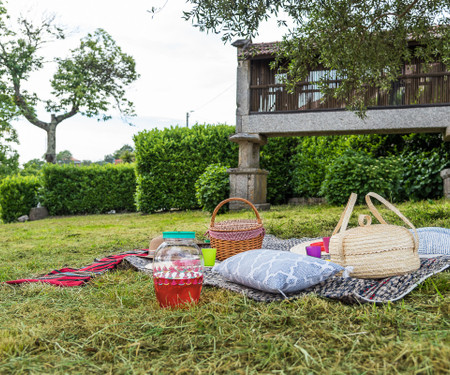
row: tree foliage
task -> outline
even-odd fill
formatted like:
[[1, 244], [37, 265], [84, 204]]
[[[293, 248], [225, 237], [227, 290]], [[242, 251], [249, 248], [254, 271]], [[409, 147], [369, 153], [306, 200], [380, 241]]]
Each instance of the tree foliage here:
[[73, 155], [72, 154], [69, 150], [66, 150], [59, 152], [56, 157], [56, 160], [59, 162], [70, 162], [71, 159]]
[[[9, 96], [4, 93], [4, 85], [0, 80], [0, 178], [6, 175], [12, 174], [18, 170], [18, 153], [11, 147], [13, 143], [18, 143], [17, 133], [11, 125], [11, 122], [17, 115], [14, 104]], [[1, 76], [1, 69], [0, 71], [0, 78]]]
[[[426, 63], [437, 60], [450, 66], [450, 2], [446, 0], [367, 0], [363, 1], [345, 0], [305, 0], [301, 1], [287, 0], [187, 0], [193, 7], [184, 13], [184, 18], [190, 21], [201, 30], [222, 33], [223, 41], [229, 41], [237, 37], [250, 38], [257, 35], [260, 24], [271, 17], [276, 17], [279, 24], [291, 25], [281, 42], [275, 66], [287, 74], [287, 84], [290, 89], [308, 76], [308, 71], [319, 67], [330, 71], [323, 76], [321, 87], [323, 93], [345, 101], [349, 108], [363, 114], [367, 104], [364, 100], [364, 95], [369, 86], [375, 86], [387, 91], [399, 75], [401, 66], [416, 56]], [[343, 83], [337, 87], [330, 87], [326, 80], [341, 78]], [[413, 41], [415, 48], [410, 48]]]
[[119, 149], [115, 151], [113, 155], [114, 159], [121, 159], [123, 163], [131, 163], [135, 161], [135, 154], [134, 149], [131, 145], [125, 144]]
[[18, 155], [17, 151], [12, 148], [12, 143], [18, 143], [17, 136], [15, 131], [8, 122], [4, 121], [0, 116], [0, 179], [5, 176], [13, 174], [18, 171], [19, 164], [18, 159], [19, 155]]
[[[13, 173], [17, 171], [18, 167], [18, 155], [16, 151], [11, 148], [11, 144], [18, 143], [17, 132], [11, 127], [11, 122], [17, 115], [17, 111], [12, 98], [7, 92], [7, 86], [3, 80], [4, 70], [0, 64], [0, 178]], [[0, 31], [3, 27], [3, 23], [2, 18], [6, 12], [6, 10], [2, 5], [0, 0]]]
[[[111, 118], [111, 110], [117, 110], [124, 118], [134, 115], [134, 106], [125, 96], [125, 88], [138, 78], [134, 59], [122, 51], [113, 39], [105, 30], [99, 29], [82, 39], [79, 46], [71, 51], [68, 57], [54, 59], [57, 65], [56, 72], [51, 80], [51, 95], [46, 99], [40, 94], [29, 92], [24, 88], [24, 84], [34, 72], [40, 70], [44, 65], [44, 58], [40, 54], [41, 47], [48, 41], [65, 38], [63, 30], [55, 25], [52, 18], [47, 18], [37, 25], [21, 17], [15, 23], [11, 21], [0, 0], [0, 72], [2, 95], [0, 101], [15, 105], [12, 111], [17, 111], [31, 123], [47, 132], [47, 161], [54, 162], [56, 153], [56, 126], [63, 121], [77, 114], [107, 120]], [[38, 118], [37, 109], [39, 105], [43, 105], [50, 118], [46, 123]]]

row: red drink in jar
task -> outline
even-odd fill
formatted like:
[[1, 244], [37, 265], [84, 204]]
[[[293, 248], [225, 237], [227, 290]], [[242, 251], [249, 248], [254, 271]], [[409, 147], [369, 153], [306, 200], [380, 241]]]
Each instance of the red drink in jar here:
[[185, 304], [198, 302], [201, 292], [203, 280], [203, 275], [192, 279], [167, 279], [154, 277], [154, 282], [156, 297], [161, 307], [174, 307]]

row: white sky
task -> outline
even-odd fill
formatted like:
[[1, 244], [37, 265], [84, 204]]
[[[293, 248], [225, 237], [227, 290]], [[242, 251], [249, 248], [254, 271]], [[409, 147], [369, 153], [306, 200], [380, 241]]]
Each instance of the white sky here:
[[[75, 158], [82, 160], [103, 160], [104, 155], [112, 153], [125, 144], [133, 145], [132, 136], [143, 129], [162, 128], [174, 125], [185, 125], [187, 111], [193, 111], [190, 115], [189, 124], [200, 123], [216, 124], [220, 123], [235, 124], [236, 58], [236, 49], [229, 44], [224, 45], [219, 35], [202, 33], [182, 18], [182, 9], [186, 10], [185, 0], [169, 0], [164, 8], [153, 17], [146, 10], [164, 5], [165, 0], [76, 0], [10, 0], [5, 4], [12, 17], [21, 13], [34, 20], [40, 20], [43, 14], [56, 14], [57, 23], [75, 31], [66, 41], [57, 41], [44, 51], [49, 58], [65, 56], [70, 48], [78, 46], [80, 38], [98, 28], [104, 28], [126, 52], [135, 58], [140, 79], [127, 90], [127, 97], [135, 103], [137, 117], [132, 122], [137, 126], [131, 127], [117, 118], [103, 123], [78, 115], [58, 125], [56, 143], [57, 151], [70, 150]], [[14, 125], [18, 132], [20, 144], [17, 148], [22, 163], [34, 158], [42, 158], [46, 150], [46, 132], [20, 119]], [[49, 81], [55, 69], [50, 65], [46, 70], [33, 74], [28, 87], [37, 92], [40, 98], [46, 98], [50, 91]], [[262, 28], [256, 42], [281, 40], [282, 33], [274, 22]], [[49, 121], [49, 115], [44, 112], [39, 117], [44, 121]]]

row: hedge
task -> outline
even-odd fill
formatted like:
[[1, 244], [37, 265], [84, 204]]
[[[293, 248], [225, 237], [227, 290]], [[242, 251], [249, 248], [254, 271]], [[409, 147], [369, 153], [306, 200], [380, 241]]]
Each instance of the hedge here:
[[0, 206], [1, 218], [3, 222], [7, 223], [16, 221], [18, 217], [29, 214], [31, 208], [36, 207], [38, 202], [37, 194], [40, 187], [40, 182], [38, 178], [33, 176], [8, 176], [1, 181], [0, 186]]
[[233, 167], [237, 167], [238, 159], [238, 145], [229, 141], [229, 137], [235, 132], [234, 126], [222, 125], [197, 125], [190, 128], [177, 126], [160, 130], [156, 129], [141, 132], [134, 136], [136, 159], [137, 187], [136, 201], [138, 210], [145, 213], [175, 208], [182, 209], [189, 209], [200, 208], [196, 198], [195, 182], [210, 164], [219, 163]]
[[46, 165], [42, 172], [43, 188], [41, 200], [41, 204], [48, 208], [50, 215], [89, 214], [105, 213], [112, 210], [119, 211], [135, 211], [134, 197], [136, 188], [134, 165], [125, 164], [123, 165], [107, 165], [101, 166], [95, 165], [78, 167], [70, 165]]
[[348, 150], [336, 159], [328, 166], [326, 175], [320, 193], [327, 199], [328, 203], [336, 205], [344, 205], [352, 192], [358, 194], [358, 204], [363, 203], [364, 197], [367, 193], [373, 191], [381, 195], [391, 201], [397, 201], [400, 195], [400, 183], [403, 170], [400, 159], [396, 157], [385, 157], [375, 158], [361, 151]]
[[[199, 177], [195, 183], [196, 192], [196, 196], [198, 203], [203, 210], [212, 213], [220, 202], [228, 198], [229, 198], [230, 189], [229, 176], [227, 172], [228, 167], [218, 163], [216, 164], [212, 164], [208, 166], [203, 174]], [[225, 212], [227, 208], [225, 204], [218, 212]]]
[[[435, 199], [442, 196], [442, 181], [439, 175], [440, 171], [449, 166], [450, 152], [450, 142], [443, 142], [440, 134], [374, 135], [364, 135], [305, 137], [299, 141], [291, 162], [285, 161], [293, 166], [293, 172], [284, 178], [292, 178], [292, 188], [295, 195], [303, 197], [313, 197], [322, 195], [331, 197], [331, 203], [343, 200], [337, 196], [346, 196], [349, 184], [348, 175], [342, 174], [343, 181], [339, 184], [335, 177], [331, 183], [332, 176], [327, 174], [327, 169], [331, 165], [341, 168], [339, 164], [344, 160], [335, 161], [351, 150], [360, 155], [365, 154], [370, 164], [374, 163], [371, 158], [387, 157], [400, 159], [393, 162], [397, 168], [402, 168], [402, 176], [396, 185], [389, 192], [389, 197], [396, 201], [424, 199]], [[370, 187], [375, 191], [381, 189], [380, 185], [383, 181], [376, 181], [387, 177], [380, 168], [380, 175], [373, 175], [371, 170], [371, 177], [364, 180], [363, 176], [352, 176], [359, 180], [361, 184]], [[348, 156], [343, 159], [347, 162], [352, 158]], [[353, 165], [358, 168], [362, 168], [357, 163]], [[339, 190], [327, 192], [330, 188]], [[324, 184], [326, 177], [329, 183]], [[353, 171], [349, 170], [349, 174], [353, 175]], [[343, 166], [344, 171], [347, 166]]]
[[446, 151], [444, 146], [430, 151], [417, 151], [403, 154], [401, 158], [403, 165], [403, 172], [401, 184], [402, 189], [401, 194], [401, 199], [414, 201], [428, 199], [440, 199], [443, 195], [443, 185], [440, 173], [443, 169], [450, 168], [450, 152]]
[[304, 139], [299, 137], [282, 137], [278, 138], [268, 138], [268, 143], [261, 148], [260, 159], [261, 168], [270, 171], [267, 180], [267, 201], [272, 204], [280, 204], [287, 203], [289, 199], [294, 196], [292, 179], [295, 168], [295, 157], [298, 145]]

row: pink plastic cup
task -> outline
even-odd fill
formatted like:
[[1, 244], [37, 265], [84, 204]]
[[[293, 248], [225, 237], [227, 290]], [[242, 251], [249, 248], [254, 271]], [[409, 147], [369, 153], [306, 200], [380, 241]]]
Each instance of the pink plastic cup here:
[[329, 247], [330, 237], [323, 237], [323, 242], [326, 254], [327, 253], [329, 253]]
[[308, 256], [316, 257], [317, 258], [321, 258], [321, 246], [306, 246], [306, 252]]

